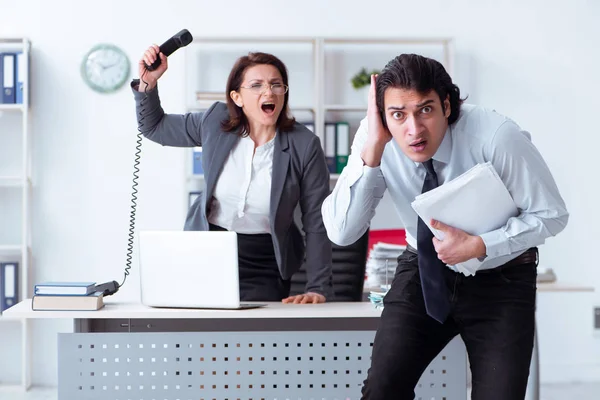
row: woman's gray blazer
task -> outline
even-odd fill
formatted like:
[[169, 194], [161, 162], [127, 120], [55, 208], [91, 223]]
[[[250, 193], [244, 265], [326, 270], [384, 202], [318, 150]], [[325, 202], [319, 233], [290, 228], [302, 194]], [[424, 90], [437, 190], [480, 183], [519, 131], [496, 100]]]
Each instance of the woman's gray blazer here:
[[[278, 132], [275, 139], [273, 162], [270, 213], [271, 231], [276, 258], [282, 278], [289, 279], [306, 261], [307, 282], [305, 291], [323, 294], [327, 299], [332, 299], [332, 247], [322, 220], [321, 205], [329, 193], [329, 175], [324, 154], [317, 136], [301, 124], [296, 123], [291, 132]], [[145, 137], [164, 146], [187, 147], [202, 146], [202, 160], [205, 182], [204, 195], [199, 197], [190, 208], [184, 230], [208, 230], [207, 216], [217, 180], [229, 153], [240, 138], [239, 134], [223, 132], [220, 123], [229, 116], [225, 103], [217, 102], [203, 113], [166, 114], [161, 107], [157, 87], [145, 94], [137, 91], [139, 80], [134, 80], [131, 84], [135, 99], [138, 127]], [[294, 220], [294, 210], [300, 205], [304, 238]]]

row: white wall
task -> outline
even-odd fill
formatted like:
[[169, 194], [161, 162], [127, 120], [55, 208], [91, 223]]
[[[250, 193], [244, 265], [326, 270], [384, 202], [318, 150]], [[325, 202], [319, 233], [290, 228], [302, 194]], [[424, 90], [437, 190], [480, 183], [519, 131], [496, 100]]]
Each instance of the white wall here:
[[[561, 280], [583, 283], [600, 288], [600, 272], [595, 264], [595, 236], [600, 219], [596, 210], [597, 179], [593, 169], [600, 137], [596, 123], [600, 80], [592, 67], [600, 58], [594, 38], [600, 37], [600, 27], [592, 25], [600, 16], [598, 3], [582, 1], [434, 1], [426, 2], [382, 0], [378, 2], [305, 0], [297, 3], [265, 1], [105, 1], [101, 3], [25, 0], [0, 3], [0, 36], [27, 36], [33, 41], [32, 96], [34, 119], [34, 280], [121, 280], [125, 260], [136, 127], [133, 97], [127, 88], [113, 95], [99, 95], [86, 88], [78, 73], [83, 54], [97, 42], [112, 42], [124, 48], [134, 64], [148, 44], [161, 42], [185, 26], [195, 37], [232, 35], [305, 36], [453, 36], [456, 40], [456, 81], [470, 100], [507, 114], [533, 133], [533, 139], [549, 163], [572, 215], [567, 229], [541, 249], [542, 263], [555, 269]], [[600, 303], [600, 293], [586, 296], [571, 294], [541, 294], [538, 315], [542, 364], [542, 381], [600, 378], [600, 338], [592, 335], [592, 305]], [[183, 152], [143, 141], [136, 229], [181, 229], [185, 213]], [[69, 321], [41, 321], [34, 324], [34, 383], [56, 384], [56, 331], [70, 331]], [[183, 57], [176, 53], [171, 58], [169, 73], [161, 80], [161, 98], [168, 113], [184, 111]], [[129, 281], [118, 295], [122, 300], [139, 298], [135, 253]], [[4, 355], [8, 343], [17, 344], [19, 335], [11, 328], [0, 324], [1, 350]], [[0, 376], [18, 379], [10, 360], [0, 355]], [[376, 222], [384, 224], [386, 214], [393, 212], [388, 203], [378, 214]]]

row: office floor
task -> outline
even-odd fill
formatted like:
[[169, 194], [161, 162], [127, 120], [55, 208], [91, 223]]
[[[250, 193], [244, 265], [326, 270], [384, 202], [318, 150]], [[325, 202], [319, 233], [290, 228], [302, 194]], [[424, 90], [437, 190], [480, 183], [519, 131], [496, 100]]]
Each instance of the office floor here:
[[[568, 399], [587, 400], [597, 400], [600, 392], [600, 382], [596, 383], [584, 383], [560, 384], [542, 385], [541, 390], [541, 400], [564, 400]], [[57, 400], [56, 388], [45, 389], [47, 388], [34, 388], [26, 393], [21, 393], [17, 392], [13, 389], [4, 392], [0, 386], [0, 399], [5, 400]]]

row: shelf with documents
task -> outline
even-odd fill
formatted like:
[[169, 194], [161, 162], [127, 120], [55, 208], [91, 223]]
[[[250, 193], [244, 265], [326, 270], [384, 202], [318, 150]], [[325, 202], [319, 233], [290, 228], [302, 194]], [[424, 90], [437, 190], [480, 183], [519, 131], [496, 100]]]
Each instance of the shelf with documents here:
[[[31, 198], [33, 190], [31, 169], [32, 157], [29, 89], [31, 44], [27, 38], [0, 38], [0, 68], [2, 72], [0, 82], [0, 157], [0, 213], [3, 217], [2, 228], [0, 232], [0, 274], [5, 268], [6, 276], [3, 289], [11, 288], [10, 294], [6, 296], [6, 289], [0, 299], [0, 311], [9, 304], [6, 300], [13, 294], [17, 301], [30, 296], [29, 280], [32, 260], [31, 235]], [[20, 357], [19, 382], [9, 382], [15, 383], [14, 387], [25, 391], [31, 386], [31, 341], [28, 321], [24, 320], [17, 320], [20, 326], [20, 334], [18, 338], [12, 338], [4, 331], [4, 323], [0, 329], [0, 335], [5, 343], [20, 342]], [[0, 387], [5, 388], [8, 382], [4, 381]], [[6, 320], [0, 314], [0, 321]]]

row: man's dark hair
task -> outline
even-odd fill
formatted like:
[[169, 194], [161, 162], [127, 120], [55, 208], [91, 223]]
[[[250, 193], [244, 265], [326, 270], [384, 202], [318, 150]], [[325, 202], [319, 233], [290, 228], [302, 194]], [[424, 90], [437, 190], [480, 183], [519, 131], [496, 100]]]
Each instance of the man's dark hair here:
[[[250, 129], [249, 122], [242, 109], [233, 102], [230, 95], [231, 91], [239, 91], [243, 80], [245, 71], [249, 68], [256, 65], [272, 65], [278, 70], [282, 77], [284, 85], [288, 86], [288, 78], [287, 69], [284, 63], [278, 58], [272, 54], [259, 52], [251, 52], [246, 55], [239, 58], [235, 63], [229, 75], [226, 86], [226, 100], [229, 113], [229, 117], [221, 123], [222, 129], [227, 132], [236, 132], [243, 136], [248, 136]], [[285, 93], [283, 108], [276, 123], [277, 129], [283, 132], [291, 131], [295, 123], [295, 118], [289, 115], [288, 101], [289, 99], [289, 91]]]
[[414, 90], [421, 94], [426, 94], [433, 90], [438, 94], [444, 112], [445, 112], [444, 101], [449, 95], [450, 109], [450, 114], [448, 118], [448, 124], [452, 124], [459, 118], [461, 105], [464, 100], [460, 98], [460, 89], [453, 83], [451, 78], [441, 63], [435, 60], [416, 54], [401, 54], [390, 61], [378, 76], [376, 86], [376, 97], [377, 105], [385, 125], [386, 123], [384, 108], [384, 95], [387, 88], [398, 88], [410, 90]]

